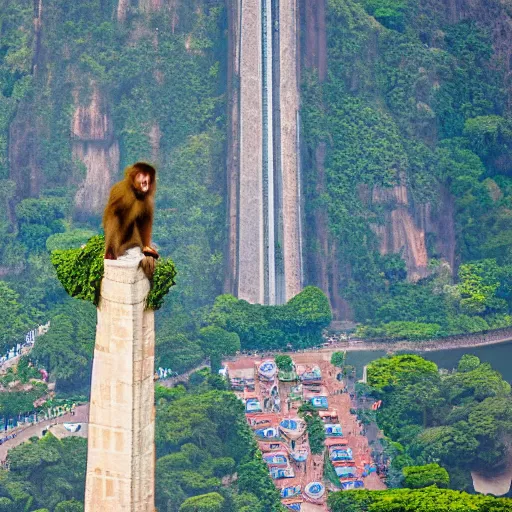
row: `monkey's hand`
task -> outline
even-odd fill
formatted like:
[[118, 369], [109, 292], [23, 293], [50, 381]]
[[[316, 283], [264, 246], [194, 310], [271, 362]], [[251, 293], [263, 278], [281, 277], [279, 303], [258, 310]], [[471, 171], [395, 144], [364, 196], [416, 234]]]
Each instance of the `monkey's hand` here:
[[105, 259], [111, 260], [115, 260], [117, 259], [114, 254], [112, 250], [113, 249], [108, 249], [105, 254], [104, 260]]
[[155, 270], [156, 260], [153, 256], [147, 255], [141, 260], [140, 265], [148, 279], [150, 280], [154, 277], [153, 276]]
[[148, 246], [144, 246], [142, 250], [143, 254], [146, 256], [151, 256], [155, 259], [159, 259], [159, 255], [157, 251], [152, 247]]

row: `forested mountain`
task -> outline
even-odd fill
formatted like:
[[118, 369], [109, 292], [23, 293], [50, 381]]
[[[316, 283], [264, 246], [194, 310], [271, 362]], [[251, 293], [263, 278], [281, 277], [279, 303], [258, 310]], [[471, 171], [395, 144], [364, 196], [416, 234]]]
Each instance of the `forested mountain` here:
[[[46, 344], [40, 361], [65, 378], [77, 379], [89, 364], [94, 336], [94, 310], [83, 304], [64, 305], [69, 300], [57, 280], [49, 259], [49, 250], [78, 247], [101, 228], [101, 214], [111, 185], [122, 176], [122, 167], [139, 159], [158, 163], [158, 188], [154, 237], [162, 254], [171, 256], [179, 267], [179, 287], [169, 299], [168, 311], [160, 316], [160, 340], [170, 346], [177, 339], [184, 357], [173, 362], [177, 371], [204, 358], [196, 338], [179, 343], [179, 332], [195, 332], [201, 308], [211, 303], [222, 291], [225, 231], [224, 162], [226, 139], [225, 107], [226, 61], [226, 8], [223, 2], [140, 2], [135, 7], [124, 1], [5, 1], [0, 5], [0, 92], [0, 162], [1, 196], [0, 251], [2, 344], [8, 345], [37, 322], [52, 320], [54, 343]], [[168, 327], [169, 311], [173, 307], [172, 327]], [[82, 334], [79, 346], [75, 342], [79, 330]]]
[[311, 279], [329, 292], [337, 315], [373, 323], [378, 329], [366, 332], [377, 336], [428, 336], [485, 329], [510, 323], [510, 143], [510, 14], [506, 2], [490, 1], [475, 2], [392, 0], [333, 0], [308, 3], [304, 25], [303, 118], [307, 159], [305, 168], [308, 197], [308, 272]]
[[[305, 192], [304, 235], [305, 284], [318, 285], [329, 297], [335, 316], [365, 323], [364, 336], [418, 338], [481, 330], [510, 325], [510, 163], [509, 12], [502, 2], [468, 2], [396, 0], [317, 0], [298, 3], [300, 57], [303, 188]], [[168, 344], [177, 333], [196, 332], [228, 275], [226, 159], [233, 129], [227, 119], [227, 103], [237, 83], [230, 74], [228, 42], [235, 21], [231, 14], [236, 5], [222, 0], [154, 1], [95, 0], [86, 2], [6, 0], [1, 5], [0, 112], [1, 236], [0, 251], [1, 294], [11, 304], [3, 314], [2, 340], [7, 343], [35, 322], [55, 315], [65, 298], [49, 264], [48, 250], [79, 245], [100, 229], [100, 216], [110, 185], [119, 178], [124, 165], [144, 158], [157, 163], [159, 173], [154, 239], [162, 252], [174, 258], [178, 268], [178, 285], [171, 299], [174, 318], [164, 313], [158, 317]], [[199, 345], [197, 334], [189, 342]]]

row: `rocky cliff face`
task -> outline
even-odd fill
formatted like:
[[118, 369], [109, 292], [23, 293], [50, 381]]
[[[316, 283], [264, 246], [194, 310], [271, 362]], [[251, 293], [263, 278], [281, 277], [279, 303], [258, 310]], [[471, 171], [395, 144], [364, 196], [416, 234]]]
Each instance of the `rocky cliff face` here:
[[15, 118], [9, 127], [9, 145], [8, 150], [10, 178], [16, 183], [16, 195], [19, 197], [35, 197], [39, 194], [42, 180], [41, 169], [38, 159], [38, 145], [39, 135], [37, 119], [30, 114], [31, 106], [29, 103], [23, 103], [19, 108]]
[[117, 173], [120, 155], [118, 142], [114, 138], [114, 129], [112, 120], [108, 110], [107, 100], [95, 84], [91, 84], [92, 91], [90, 101], [85, 105], [79, 104], [78, 91], [74, 92], [75, 108], [71, 123], [72, 145], [73, 158], [82, 162], [86, 168], [86, 178], [80, 186], [75, 198], [76, 209], [79, 216], [82, 211], [87, 214], [101, 212], [106, 202], [113, 178]]
[[412, 282], [426, 276], [427, 272], [428, 258], [425, 237], [425, 227], [415, 222], [415, 210], [410, 206], [407, 187], [402, 184], [389, 189], [375, 187], [372, 192], [371, 202], [378, 204], [393, 205], [385, 214], [385, 221], [383, 225], [373, 225], [372, 227], [379, 238], [380, 244], [379, 250], [382, 255], [391, 254], [401, 254], [406, 264], [408, 277]]
[[[442, 258], [448, 263], [452, 272], [456, 272], [457, 262], [455, 246], [454, 201], [446, 187], [442, 187], [434, 193], [438, 200], [434, 202], [419, 203], [414, 201], [407, 177], [404, 173], [396, 186], [390, 188], [375, 186], [371, 188], [360, 186], [359, 195], [365, 207], [377, 209], [383, 213], [378, 223], [371, 224], [371, 228], [378, 238], [377, 248], [381, 255], [400, 254], [405, 262], [408, 280], [414, 282], [428, 275], [428, 264], [431, 257]], [[342, 298], [341, 283], [351, 276], [350, 262], [339, 261], [337, 244], [329, 228], [327, 208], [313, 207], [308, 216], [307, 223], [309, 248], [307, 265], [309, 281], [328, 292], [336, 318], [351, 318], [350, 306]], [[301, 2], [303, 28], [302, 64], [306, 70], [314, 70], [319, 83], [325, 82], [329, 68], [326, 27], [327, 7], [325, 0], [314, 0]], [[478, 12], [485, 9], [481, 1], [451, 1], [432, 2], [432, 7], [441, 16], [450, 21], [457, 21], [468, 18], [479, 19]], [[497, 3], [488, 19], [492, 26], [497, 53], [510, 64], [509, 46], [506, 41], [511, 27], [509, 18], [503, 15], [503, 5]], [[325, 173], [324, 169], [327, 151], [325, 143], [321, 143], [315, 148], [310, 148], [309, 163], [314, 170], [314, 186], [308, 189], [310, 200], [317, 200], [326, 194]], [[435, 119], [418, 128], [417, 135], [428, 143], [437, 138]], [[375, 66], [376, 48], [372, 47], [366, 66]], [[430, 108], [422, 103], [418, 103], [418, 108]], [[499, 21], [491, 21], [492, 16], [498, 17]], [[375, 102], [385, 104], [383, 98]], [[354, 80], [359, 80], [354, 73]]]
[[507, 71], [510, 75], [512, 63], [511, 61], [512, 51], [512, 12], [510, 4], [507, 0], [446, 0], [441, 3], [445, 5], [447, 19], [452, 23], [464, 20], [475, 20], [489, 28], [491, 33], [495, 52], [495, 58]]
[[[327, 212], [325, 208], [316, 208], [312, 214], [306, 214], [306, 239], [307, 247], [305, 259], [308, 273], [307, 279], [328, 294], [335, 319], [351, 318], [352, 313], [348, 302], [342, 298], [339, 287], [341, 273], [346, 269], [345, 262], [340, 262], [337, 253], [336, 244], [329, 231]], [[313, 69], [318, 75], [318, 79], [320, 83], [324, 82], [327, 76], [328, 66], [327, 55], [326, 0], [303, 0], [300, 4], [300, 8], [304, 25], [304, 45], [302, 49], [302, 55], [303, 65], [308, 69]], [[320, 198], [325, 192], [325, 161], [327, 148], [325, 143], [320, 142], [315, 150], [312, 163], [315, 169], [316, 179], [313, 195]]]

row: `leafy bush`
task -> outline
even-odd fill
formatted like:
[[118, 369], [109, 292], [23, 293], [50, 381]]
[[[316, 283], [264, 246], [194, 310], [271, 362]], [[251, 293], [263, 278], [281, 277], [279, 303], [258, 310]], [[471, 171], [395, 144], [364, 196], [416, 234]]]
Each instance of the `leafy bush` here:
[[448, 512], [457, 512], [461, 510], [471, 510], [475, 512], [484, 512], [491, 510], [498, 512], [507, 512], [510, 507], [509, 500], [505, 498], [497, 498], [489, 496], [473, 495], [452, 490], [430, 487], [425, 489], [412, 490], [408, 489], [395, 489], [384, 491], [369, 491], [365, 490], [351, 491], [341, 491], [330, 494], [328, 500], [329, 509], [333, 512], [360, 512], [392, 510], [396, 512], [412, 512], [421, 507], [422, 512], [437, 512], [441, 510]]
[[404, 481], [404, 486], [412, 489], [428, 487], [432, 485], [435, 485], [440, 488], [449, 486], [450, 479], [448, 473], [445, 468], [440, 467], [438, 464], [434, 463], [423, 466], [414, 466], [404, 467], [402, 471], [405, 478]]
[[365, 5], [365, 9], [387, 28], [401, 31], [404, 29], [405, 13], [408, 2], [407, 0], [365, 0], [364, 5]]
[[293, 361], [291, 357], [287, 355], [279, 355], [275, 357], [275, 362], [278, 369], [285, 372], [289, 372], [293, 371], [294, 367]]
[[[57, 250], [52, 253], [52, 262], [57, 272], [57, 276], [67, 292], [70, 296], [91, 302], [95, 305], [98, 305], [100, 293], [100, 286], [104, 271], [104, 236], [97, 235], [91, 238], [85, 246], [79, 249]], [[156, 310], [162, 306], [164, 298], [175, 283], [176, 271], [172, 260], [163, 258], [157, 263], [150, 292], [146, 300], [146, 308]]]
[[331, 357], [331, 364], [337, 367], [341, 368], [344, 366], [345, 360], [345, 353], [343, 352], [333, 352], [332, 356]]
[[256, 304], [250, 304], [243, 300], [239, 300], [230, 295], [220, 295], [215, 301], [209, 319], [211, 323], [228, 331], [236, 333], [240, 338], [241, 346], [244, 350], [283, 348], [290, 344], [295, 347], [304, 347], [316, 345], [322, 341], [322, 331], [330, 322], [332, 317], [328, 300], [325, 295], [319, 288], [308, 286], [284, 305], [278, 306], [264, 306]]

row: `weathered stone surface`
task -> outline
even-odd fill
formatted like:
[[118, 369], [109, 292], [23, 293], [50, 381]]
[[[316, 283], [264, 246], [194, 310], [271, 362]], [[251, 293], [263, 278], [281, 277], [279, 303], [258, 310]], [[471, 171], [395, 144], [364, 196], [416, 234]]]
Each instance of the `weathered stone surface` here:
[[144, 311], [144, 303], [150, 284], [136, 261], [112, 261], [106, 260], [99, 307], [90, 401], [89, 434], [85, 503], [85, 512], [154, 512], [154, 473], [155, 467], [154, 436], [154, 392], [153, 379], [154, 357], [154, 311]]
[[88, 216], [92, 213], [100, 214], [105, 206], [113, 179], [118, 171], [120, 159], [119, 146], [114, 134], [114, 128], [112, 118], [108, 106], [108, 100], [95, 83], [91, 82], [90, 87], [92, 92], [89, 100], [85, 105], [81, 103], [79, 89], [75, 89], [73, 93], [75, 108], [71, 123], [72, 145], [72, 154], [74, 162], [82, 162], [86, 171], [85, 179], [80, 186], [75, 197], [76, 213], [78, 217]]
[[263, 260], [264, 256], [263, 235], [262, 130], [262, 72], [261, 39], [261, 1], [243, 3], [241, 7], [240, 70], [240, 158], [239, 203], [238, 292], [238, 297], [253, 303], [264, 303], [264, 273]]
[[299, 186], [298, 165], [297, 120], [299, 105], [299, 93], [297, 79], [297, 20], [297, 0], [281, 0], [279, 4], [280, 28], [280, 75], [281, 149], [283, 200], [283, 248], [285, 283], [285, 300], [288, 301], [301, 291], [302, 281], [301, 271], [300, 220], [300, 203], [298, 195]]

